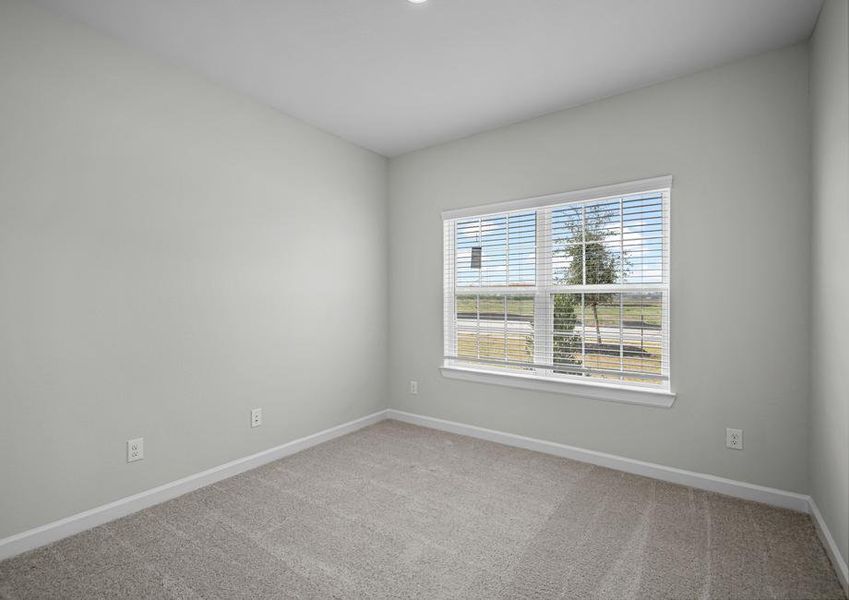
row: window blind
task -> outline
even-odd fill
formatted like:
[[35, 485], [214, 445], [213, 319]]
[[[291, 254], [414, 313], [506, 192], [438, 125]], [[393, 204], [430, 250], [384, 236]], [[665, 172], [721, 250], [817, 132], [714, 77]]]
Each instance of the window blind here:
[[444, 365], [552, 378], [602, 380], [629, 385], [669, 388], [669, 209], [671, 178], [645, 181], [461, 211], [460, 216], [444, 216]]

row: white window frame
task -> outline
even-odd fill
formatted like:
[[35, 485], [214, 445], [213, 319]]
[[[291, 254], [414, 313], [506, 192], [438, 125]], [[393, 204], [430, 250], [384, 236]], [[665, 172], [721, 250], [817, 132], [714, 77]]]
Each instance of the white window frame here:
[[[672, 176], [664, 176], [635, 181], [487, 205], [443, 211], [444, 283], [444, 351], [441, 373], [448, 378], [534, 390], [568, 394], [597, 399], [671, 408], [676, 396], [671, 387], [669, 321], [670, 191], [672, 187]], [[552, 208], [566, 204], [587, 202], [656, 191], [663, 191], [663, 252], [664, 278], [661, 284], [633, 284], [634, 291], [662, 291], [666, 350], [663, 354], [662, 374], [666, 377], [664, 385], [649, 385], [565, 376], [538, 366], [534, 373], [504, 371], [456, 359], [455, 303], [456, 299], [454, 245], [456, 241], [455, 219], [532, 210], [536, 211], [537, 248], [550, 248], [550, 224]], [[552, 252], [537, 252], [534, 315], [534, 364], [541, 365], [552, 364], [553, 328], [552, 293], [586, 291], [586, 286], [555, 285], [552, 281]], [[627, 292], [629, 285], [616, 284], [611, 286], [598, 286], [598, 291]], [[504, 294], [528, 295], [522, 289], [505, 287]], [[482, 288], [481, 293], [492, 292], [495, 288]]]

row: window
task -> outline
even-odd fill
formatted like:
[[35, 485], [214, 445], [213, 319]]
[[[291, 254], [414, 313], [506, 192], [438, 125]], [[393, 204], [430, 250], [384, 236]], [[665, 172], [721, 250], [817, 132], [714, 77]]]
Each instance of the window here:
[[[671, 178], [667, 177], [444, 213], [444, 369], [494, 376], [485, 380], [515, 385], [517, 380], [550, 384], [587, 385], [619, 391], [619, 399], [629, 399], [622, 391], [669, 397], [669, 211]], [[653, 404], [672, 404], [664, 400], [649, 400]]]

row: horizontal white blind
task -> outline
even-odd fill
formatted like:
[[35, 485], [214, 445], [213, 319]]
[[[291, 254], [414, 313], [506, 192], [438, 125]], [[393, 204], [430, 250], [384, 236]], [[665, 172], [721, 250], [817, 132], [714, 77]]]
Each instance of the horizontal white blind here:
[[642, 386], [669, 387], [669, 188], [661, 188], [614, 196], [571, 198], [569, 202], [514, 210], [444, 219], [444, 292], [445, 360], [447, 364], [552, 377], [601, 379]]

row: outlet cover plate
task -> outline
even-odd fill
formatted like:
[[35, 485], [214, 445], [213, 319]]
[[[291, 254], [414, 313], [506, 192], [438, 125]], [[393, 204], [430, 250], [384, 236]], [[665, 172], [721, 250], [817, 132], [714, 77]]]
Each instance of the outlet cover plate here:
[[251, 427], [253, 428], [258, 427], [262, 425], [262, 408], [251, 409]]
[[136, 438], [127, 441], [127, 462], [133, 462], [143, 460], [144, 456], [144, 438]]
[[737, 450], [743, 450], [743, 429], [726, 428], [726, 444], [727, 448]]

